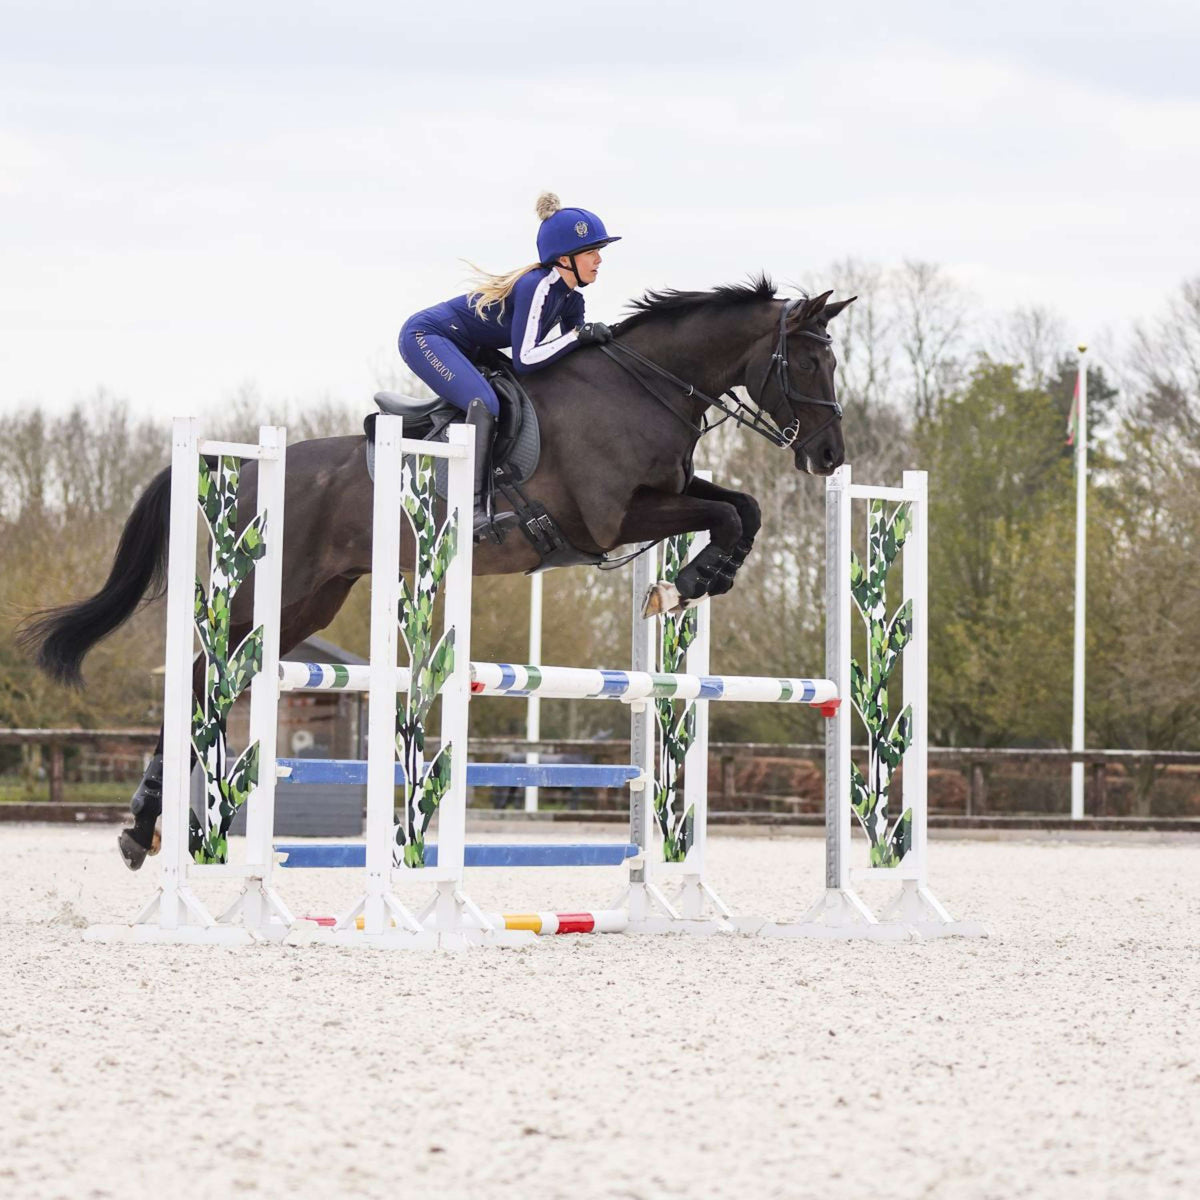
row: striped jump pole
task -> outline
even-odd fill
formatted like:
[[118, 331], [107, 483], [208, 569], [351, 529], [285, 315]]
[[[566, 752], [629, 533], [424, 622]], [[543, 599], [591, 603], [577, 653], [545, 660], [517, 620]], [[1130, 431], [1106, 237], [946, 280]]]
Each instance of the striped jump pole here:
[[[585, 668], [473, 661], [469, 666], [471, 694], [568, 699], [614, 699], [626, 702], [663, 699], [805, 704], [832, 711], [839, 698], [833, 681], [819, 678], [743, 676], [595, 668]], [[326, 690], [369, 691], [371, 666], [285, 662], [278, 665], [281, 690]], [[411, 672], [401, 667], [396, 674], [397, 691], [408, 691]], [[693, 650], [688, 663], [694, 667], [699, 656]], [[703, 605], [698, 608], [698, 618], [706, 625]]]
[[[611, 670], [494, 663], [472, 663], [472, 692], [477, 695], [527, 696], [534, 693], [544, 698], [617, 699], [630, 703], [655, 700], [710, 701], [805, 704], [822, 709], [835, 706], [838, 698], [834, 684], [826, 679], [741, 676], [716, 676], [700, 673]], [[693, 611], [701, 620], [708, 607], [703, 604]]]

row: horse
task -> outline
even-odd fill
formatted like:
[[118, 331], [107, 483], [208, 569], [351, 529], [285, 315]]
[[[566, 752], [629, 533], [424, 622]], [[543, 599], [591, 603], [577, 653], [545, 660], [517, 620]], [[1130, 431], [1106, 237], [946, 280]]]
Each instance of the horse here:
[[[745, 283], [701, 291], [650, 291], [634, 302], [609, 344], [584, 347], [524, 380], [540, 424], [541, 456], [522, 492], [546, 509], [570, 544], [585, 555], [602, 556], [620, 548], [706, 529], [711, 543], [678, 575], [673, 587], [659, 585], [646, 600], [647, 616], [729, 591], [761, 528], [760, 508], [752, 496], [694, 477], [691, 457], [714, 408], [791, 451], [796, 470], [824, 477], [844, 462], [844, 450], [829, 322], [855, 298], [830, 303], [832, 292], [785, 301], [764, 274]], [[288, 447], [286, 465], [281, 654], [332, 622], [357, 580], [371, 571], [372, 493], [363, 434], [310, 440]], [[33, 613], [20, 635], [42, 669], [59, 683], [80, 687], [82, 662], [89, 649], [165, 589], [170, 493], [169, 467], [150, 481], [127, 519], [105, 584], [87, 600]], [[159, 847], [156, 823], [161, 811], [161, 740], [131, 803], [135, 824], [120, 835], [121, 854], [134, 871]], [[542, 557], [530, 540], [512, 528], [498, 545], [485, 539], [475, 550], [474, 575], [501, 575], [537, 569]], [[231, 642], [236, 645], [251, 628], [252, 589], [238, 591], [232, 610]], [[256, 510], [257, 463], [244, 465], [239, 490], [240, 523]], [[194, 675], [199, 694], [205, 669], [201, 655]], [[411, 540], [402, 548], [402, 562], [412, 565]], [[736, 386], [745, 389], [750, 405], [734, 396]]]

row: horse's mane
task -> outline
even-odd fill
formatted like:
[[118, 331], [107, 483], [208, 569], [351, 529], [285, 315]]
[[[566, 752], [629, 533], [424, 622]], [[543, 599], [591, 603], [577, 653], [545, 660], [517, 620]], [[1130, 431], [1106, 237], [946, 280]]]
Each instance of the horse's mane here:
[[763, 272], [751, 277], [746, 283], [721, 285], [709, 291], [649, 290], [629, 303], [630, 314], [618, 324], [622, 333], [654, 316], [672, 314], [685, 314], [706, 306], [729, 306], [771, 300], [776, 297], [776, 286], [767, 274]]

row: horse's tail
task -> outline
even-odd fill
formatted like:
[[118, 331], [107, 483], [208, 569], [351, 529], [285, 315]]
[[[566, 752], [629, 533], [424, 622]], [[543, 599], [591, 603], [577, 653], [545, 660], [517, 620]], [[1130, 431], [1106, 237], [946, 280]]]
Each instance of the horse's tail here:
[[24, 622], [18, 638], [22, 646], [35, 652], [38, 665], [57, 682], [73, 686], [82, 685], [81, 664], [91, 647], [122, 625], [143, 602], [159, 598], [165, 590], [170, 502], [170, 467], [155, 476], [137, 501], [123, 529], [107, 580], [97, 593], [84, 601], [40, 611]]

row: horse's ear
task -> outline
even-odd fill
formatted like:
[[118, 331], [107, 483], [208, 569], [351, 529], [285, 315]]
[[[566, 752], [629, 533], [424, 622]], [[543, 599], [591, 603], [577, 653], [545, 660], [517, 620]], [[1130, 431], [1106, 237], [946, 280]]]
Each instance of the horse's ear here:
[[830, 290], [817, 296], [808, 298], [795, 310], [794, 319], [797, 325], [802, 325], [815, 319], [824, 307], [829, 297], [834, 293]]
[[819, 324], [826, 325], [859, 297], [854, 296], [846, 299], [826, 305], [817, 318]]

